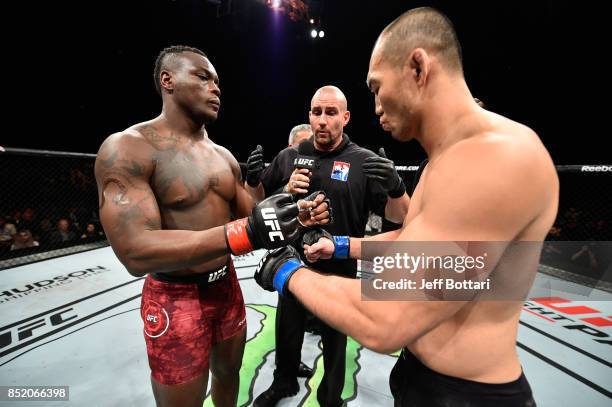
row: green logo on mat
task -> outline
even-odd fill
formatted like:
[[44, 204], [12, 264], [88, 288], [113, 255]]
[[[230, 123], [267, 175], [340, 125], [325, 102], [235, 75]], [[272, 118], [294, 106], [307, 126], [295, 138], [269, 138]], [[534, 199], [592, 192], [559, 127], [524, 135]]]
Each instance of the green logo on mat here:
[[[253, 389], [260, 370], [265, 363], [268, 355], [275, 350], [275, 329], [276, 307], [265, 305], [248, 304], [249, 308], [263, 314], [260, 330], [251, 338], [247, 340], [242, 364], [240, 372], [240, 385], [237, 406], [249, 406], [254, 401]], [[348, 400], [355, 398], [357, 394], [356, 376], [360, 369], [358, 361], [362, 347], [351, 338], [348, 337], [344, 389], [341, 398]], [[307, 382], [308, 395], [298, 404], [302, 406], [317, 406], [316, 393], [324, 371], [322, 353], [315, 359], [314, 374]], [[204, 402], [204, 407], [214, 407], [210, 394]], [[321, 341], [318, 348], [322, 348]]]

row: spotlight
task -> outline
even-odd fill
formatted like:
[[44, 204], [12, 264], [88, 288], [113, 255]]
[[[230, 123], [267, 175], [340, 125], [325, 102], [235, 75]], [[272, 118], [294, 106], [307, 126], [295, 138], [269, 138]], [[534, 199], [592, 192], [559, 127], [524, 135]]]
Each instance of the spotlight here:
[[309, 20], [310, 24], [314, 24], [314, 19], [310, 18], [312, 19]]
[[272, 8], [278, 9], [281, 5], [281, 0], [272, 0]]
[[318, 34], [319, 38], [323, 38], [324, 36], [325, 35], [323, 30], [320, 30]]
[[312, 38], [316, 38], [318, 34], [316, 29], [313, 29], [311, 32], [311, 36]]

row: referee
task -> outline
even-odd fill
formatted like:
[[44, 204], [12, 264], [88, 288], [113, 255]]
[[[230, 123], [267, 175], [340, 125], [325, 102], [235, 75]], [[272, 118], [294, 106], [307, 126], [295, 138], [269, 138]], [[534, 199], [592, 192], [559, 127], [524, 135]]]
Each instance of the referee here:
[[[333, 235], [363, 236], [370, 210], [392, 222], [401, 223], [407, 213], [409, 201], [404, 184], [391, 161], [386, 158], [382, 149], [380, 156], [352, 142], [343, 131], [350, 118], [346, 99], [341, 90], [333, 86], [325, 86], [316, 91], [312, 98], [309, 119], [313, 134], [312, 141], [317, 162], [315, 170], [295, 169], [294, 162], [299, 150], [288, 147], [279, 153], [268, 167], [264, 170], [261, 148], [252, 152], [247, 163], [247, 188], [252, 195], [260, 199], [276, 192], [281, 188], [293, 194], [304, 194], [322, 189], [331, 200], [334, 210], [332, 223], [321, 227]], [[279, 296], [276, 332], [276, 356], [277, 362], [272, 385], [255, 399], [254, 407], [275, 406], [280, 399], [297, 394], [299, 388], [297, 379], [304, 333], [306, 311], [300, 303], [290, 298]], [[344, 384], [346, 345], [347, 339], [345, 335], [321, 322], [321, 333], [323, 344], [324, 374], [317, 392], [317, 400], [321, 406], [340, 406], [343, 402], [341, 396]], [[350, 277], [356, 277], [357, 261], [346, 258], [319, 261], [316, 268], [322, 272]], [[304, 260], [302, 247], [297, 247]]]

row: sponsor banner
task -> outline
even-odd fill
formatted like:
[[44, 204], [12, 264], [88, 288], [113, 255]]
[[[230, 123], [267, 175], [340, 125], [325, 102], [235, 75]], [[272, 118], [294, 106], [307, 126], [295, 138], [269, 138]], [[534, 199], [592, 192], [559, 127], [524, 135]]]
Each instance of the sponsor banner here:
[[12, 320], [19, 320], [32, 315], [32, 304], [37, 304], [37, 309], [51, 309], [63, 305], [68, 302], [98, 293], [102, 287], [110, 287], [136, 280], [117, 259], [110, 247], [100, 249], [13, 268], [2, 271], [2, 279], [0, 279], [0, 324], [4, 324]]
[[571, 349], [589, 358], [594, 362], [612, 367], [612, 295], [608, 294], [608, 301], [576, 301], [561, 297], [531, 297], [524, 302], [520, 325], [564, 345], [567, 349]]
[[[2, 323], [4, 324], [0, 328], [0, 365], [22, 353], [48, 342], [61, 337], [68, 333], [82, 328], [116, 313], [139, 307], [143, 280], [134, 280], [130, 282], [121, 284], [72, 301], [66, 301], [66, 297], [62, 296], [64, 304], [54, 308], [45, 307], [43, 311], [19, 320], [8, 321], [13, 316], [3, 314]], [[30, 297], [27, 301], [36, 303]]]

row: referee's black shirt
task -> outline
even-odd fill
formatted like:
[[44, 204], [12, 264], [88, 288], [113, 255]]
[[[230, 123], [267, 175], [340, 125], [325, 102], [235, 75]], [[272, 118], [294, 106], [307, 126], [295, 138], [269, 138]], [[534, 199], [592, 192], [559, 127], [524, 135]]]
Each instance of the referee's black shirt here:
[[[387, 201], [387, 195], [379, 183], [366, 178], [362, 172], [362, 165], [366, 157], [377, 156], [374, 152], [361, 147], [354, 143], [344, 133], [342, 142], [335, 150], [328, 152], [315, 150], [314, 154], [317, 158], [316, 169], [312, 171], [312, 176], [310, 180], [309, 193], [323, 189], [330, 199], [333, 210], [333, 224], [321, 226], [333, 235], [346, 235], [354, 237], [363, 237], [370, 210], [384, 218], [384, 211]], [[271, 195], [287, 184], [294, 169], [294, 160], [298, 153], [297, 149], [289, 147], [281, 151], [263, 172], [260, 178], [267, 196]], [[349, 259], [345, 260], [331, 259], [316, 261], [316, 268], [321, 271], [334, 274], [354, 277], [356, 273], [356, 260]], [[302, 247], [297, 248], [302, 252]]]

